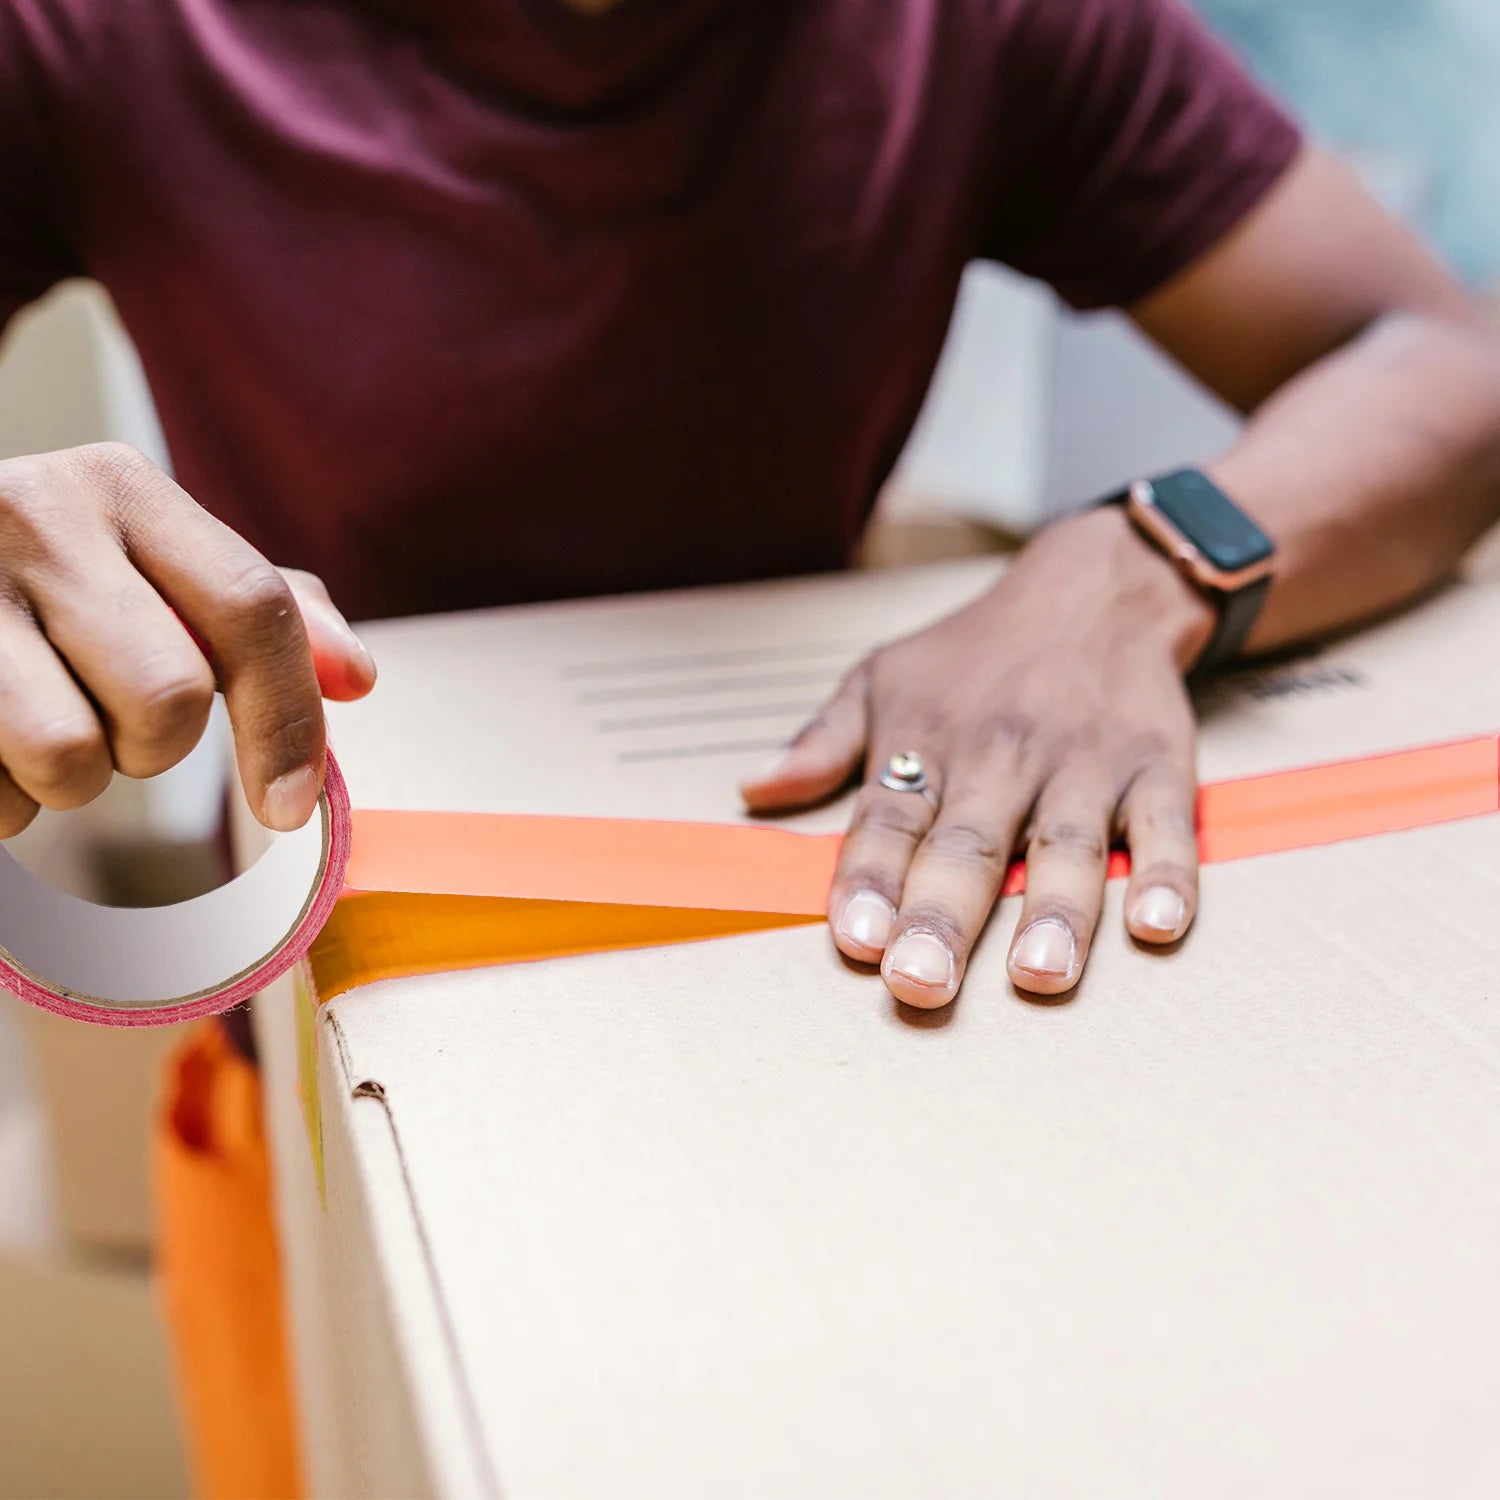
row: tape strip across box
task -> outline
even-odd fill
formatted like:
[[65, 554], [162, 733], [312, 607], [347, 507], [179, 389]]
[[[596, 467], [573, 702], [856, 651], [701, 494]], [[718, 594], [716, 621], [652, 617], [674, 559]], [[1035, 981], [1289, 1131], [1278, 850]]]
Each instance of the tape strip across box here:
[[[165, 1024], [229, 1008], [257, 992], [313, 949], [313, 971], [323, 999], [370, 980], [614, 947], [630, 947], [752, 930], [821, 916], [837, 857], [839, 836], [736, 823], [431, 808], [354, 806], [331, 752], [318, 814], [298, 833], [278, 838], [228, 886], [175, 905], [127, 911], [97, 906], [55, 890], [0, 849], [0, 903], [6, 908], [0, 982], [31, 1003], [74, 1018], [124, 1025]], [[1208, 785], [1199, 800], [1199, 845], [1204, 862], [1276, 852], [1497, 810], [1496, 735], [1396, 751]], [[780, 718], [785, 707], [755, 706], [627, 717], [598, 724], [599, 733]], [[578, 705], [733, 691], [739, 684], [729, 676], [689, 684], [651, 682], [578, 694]], [[744, 747], [732, 742], [664, 752], [707, 761]], [[749, 685], [801, 685], [809, 674], [796, 670], [749, 678]], [[710, 671], [722, 660], [711, 655], [685, 657], [688, 671]], [[838, 650], [804, 643], [790, 657], [811, 660]], [[1025, 872], [1018, 862], [1004, 886], [1006, 895], [1021, 891]], [[610, 673], [605, 664], [575, 669], [582, 678]], [[1112, 876], [1129, 870], [1122, 853], [1111, 862]], [[525, 913], [487, 903], [531, 902]], [[654, 752], [635, 750], [619, 758], [651, 759]]]
[[[1500, 594], [1462, 586], [1410, 616], [1306, 659], [1224, 682], [1204, 706], [1201, 773], [1214, 783], [1446, 744], [1433, 808], [1458, 821], [1207, 866], [1200, 927], [1170, 956], [1138, 952], [1123, 936], [1116, 883], [1084, 984], [1062, 1005], [1025, 1002], [1003, 977], [1014, 902], [1003, 904], [950, 1013], [905, 1014], [813, 926], [557, 959], [539, 906], [510, 913], [540, 961], [367, 983], [303, 1013], [328, 1176], [323, 1207], [300, 1113], [292, 984], [280, 980], [259, 1014], [315, 1488], [338, 1493], [744, 1495], [1301, 1493], [1310, 1474], [1362, 1495], [1490, 1493], [1500, 1465], [1486, 1400], [1498, 1372], [1500, 1216], [1491, 1187], [1500, 1123], [1493, 985], [1500, 818], [1464, 815], [1492, 808]], [[732, 823], [737, 778], [819, 702], [855, 654], [972, 598], [994, 575], [988, 564], [402, 622], [371, 630], [383, 686], [369, 703], [333, 709], [332, 729], [357, 807], [455, 813]], [[836, 835], [847, 812], [836, 806], [793, 820], [801, 835]], [[1342, 816], [1389, 799], [1352, 772]], [[1268, 807], [1242, 806], [1238, 837], [1264, 838]], [[595, 903], [602, 948], [621, 907]]]

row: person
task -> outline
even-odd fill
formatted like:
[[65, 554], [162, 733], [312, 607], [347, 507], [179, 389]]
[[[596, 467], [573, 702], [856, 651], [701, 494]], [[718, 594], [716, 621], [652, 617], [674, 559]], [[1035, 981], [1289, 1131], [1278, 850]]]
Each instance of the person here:
[[[140, 350], [173, 459], [175, 481], [136, 453], [107, 443], [0, 463], [0, 834], [179, 760], [203, 732], [216, 679], [227, 696], [245, 790], [268, 827], [294, 829], [315, 807], [325, 752], [321, 699], [365, 694], [375, 673], [346, 619], [841, 568], [923, 400], [966, 262], [991, 257], [1048, 282], [1075, 307], [1120, 306], [1170, 355], [1250, 418], [1241, 439], [1209, 466], [1046, 527], [987, 594], [955, 615], [873, 653], [783, 755], [743, 786], [749, 808], [773, 814], [862, 783], [830, 898], [832, 939], [913, 1006], [951, 1001], [1014, 850], [1025, 850], [1029, 884], [1008, 957], [1016, 986], [1051, 995], [1076, 984], [1098, 922], [1111, 840], [1131, 847], [1128, 930], [1144, 944], [1176, 943], [1195, 916], [1194, 727], [1186, 676], [1201, 658], [1277, 647], [1404, 604], [1440, 579], [1495, 516], [1500, 489], [1500, 338], [1467, 292], [1266, 94], [1178, 0], [306, 0], [179, 0], [122, 8], [74, 0], [0, 0], [0, 321], [69, 275], [103, 282]], [[1214, 559], [1214, 526], [1234, 530], [1242, 556]], [[1201, 568], [1190, 576], [1171, 558], [1185, 536]]]

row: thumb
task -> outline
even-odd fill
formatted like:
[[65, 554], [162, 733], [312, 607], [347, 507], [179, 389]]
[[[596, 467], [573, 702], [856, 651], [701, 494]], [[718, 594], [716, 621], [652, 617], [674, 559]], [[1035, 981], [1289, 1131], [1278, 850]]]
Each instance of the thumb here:
[[819, 713], [800, 732], [789, 747], [777, 753], [770, 762], [741, 784], [740, 793], [748, 809], [760, 812], [785, 811], [819, 802], [841, 790], [858, 768], [864, 756], [868, 726], [867, 707], [868, 671], [863, 663], [849, 675]]
[[320, 689], [324, 697], [337, 701], [348, 701], [364, 697], [375, 684], [376, 672], [374, 662], [342, 614], [333, 603], [322, 580], [315, 575], [301, 570], [282, 568], [281, 573], [294, 595], [306, 629]]

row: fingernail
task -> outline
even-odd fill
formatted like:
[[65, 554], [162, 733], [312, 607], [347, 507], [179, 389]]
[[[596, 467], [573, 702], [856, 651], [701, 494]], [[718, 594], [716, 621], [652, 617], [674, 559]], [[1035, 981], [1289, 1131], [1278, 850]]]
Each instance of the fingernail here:
[[838, 935], [854, 944], [868, 949], [883, 950], [887, 944], [896, 914], [894, 906], [885, 898], [874, 891], [860, 889], [845, 904], [837, 929]]
[[904, 935], [889, 952], [886, 959], [887, 970], [920, 985], [946, 988], [953, 982], [954, 960], [949, 949], [941, 940], [930, 934], [917, 932]]
[[350, 637], [356, 655], [366, 675], [373, 680], [377, 675], [377, 669], [373, 657], [361, 641], [350, 632]]
[[320, 610], [323, 619], [336, 633], [343, 637], [348, 646], [372, 675], [375, 669], [373, 659], [367, 649], [342, 614], [335, 608], [325, 607]]
[[1012, 962], [1015, 967], [1030, 973], [1052, 977], [1066, 977], [1074, 965], [1076, 947], [1071, 930], [1057, 919], [1045, 918], [1032, 923], [1018, 938], [1012, 954]]
[[263, 810], [263, 822], [276, 831], [290, 832], [306, 824], [316, 804], [319, 792], [317, 779], [311, 767], [303, 767], [272, 782], [265, 795]]
[[1157, 886], [1144, 889], [1137, 898], [1131, 910], [1130, 923], [1132, 930], [1148, 932], [1153, 936], [1174, 940], [1181, 935], [1186, 916], [1186, 903], [1181, 895], [1169, 887]]
[[744, 778], [743, 785], [758, 784], [773, 780], [780, 776], [791, 757], [790, 749], [786, 748], [779, 750], [762, 762], [754, 772]]

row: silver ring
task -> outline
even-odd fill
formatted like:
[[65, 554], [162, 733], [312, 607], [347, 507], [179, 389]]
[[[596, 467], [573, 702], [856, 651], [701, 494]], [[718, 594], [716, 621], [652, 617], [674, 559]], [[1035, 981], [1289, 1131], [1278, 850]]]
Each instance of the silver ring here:
[[886, 788], [900, 792], [913, 792], [921, 794], [935, 813], [938, 807], [936, 794], [929, 782], [922, 757], [914, 750], [894, 754], [886, 764], [879, 777], [879, 783]]

